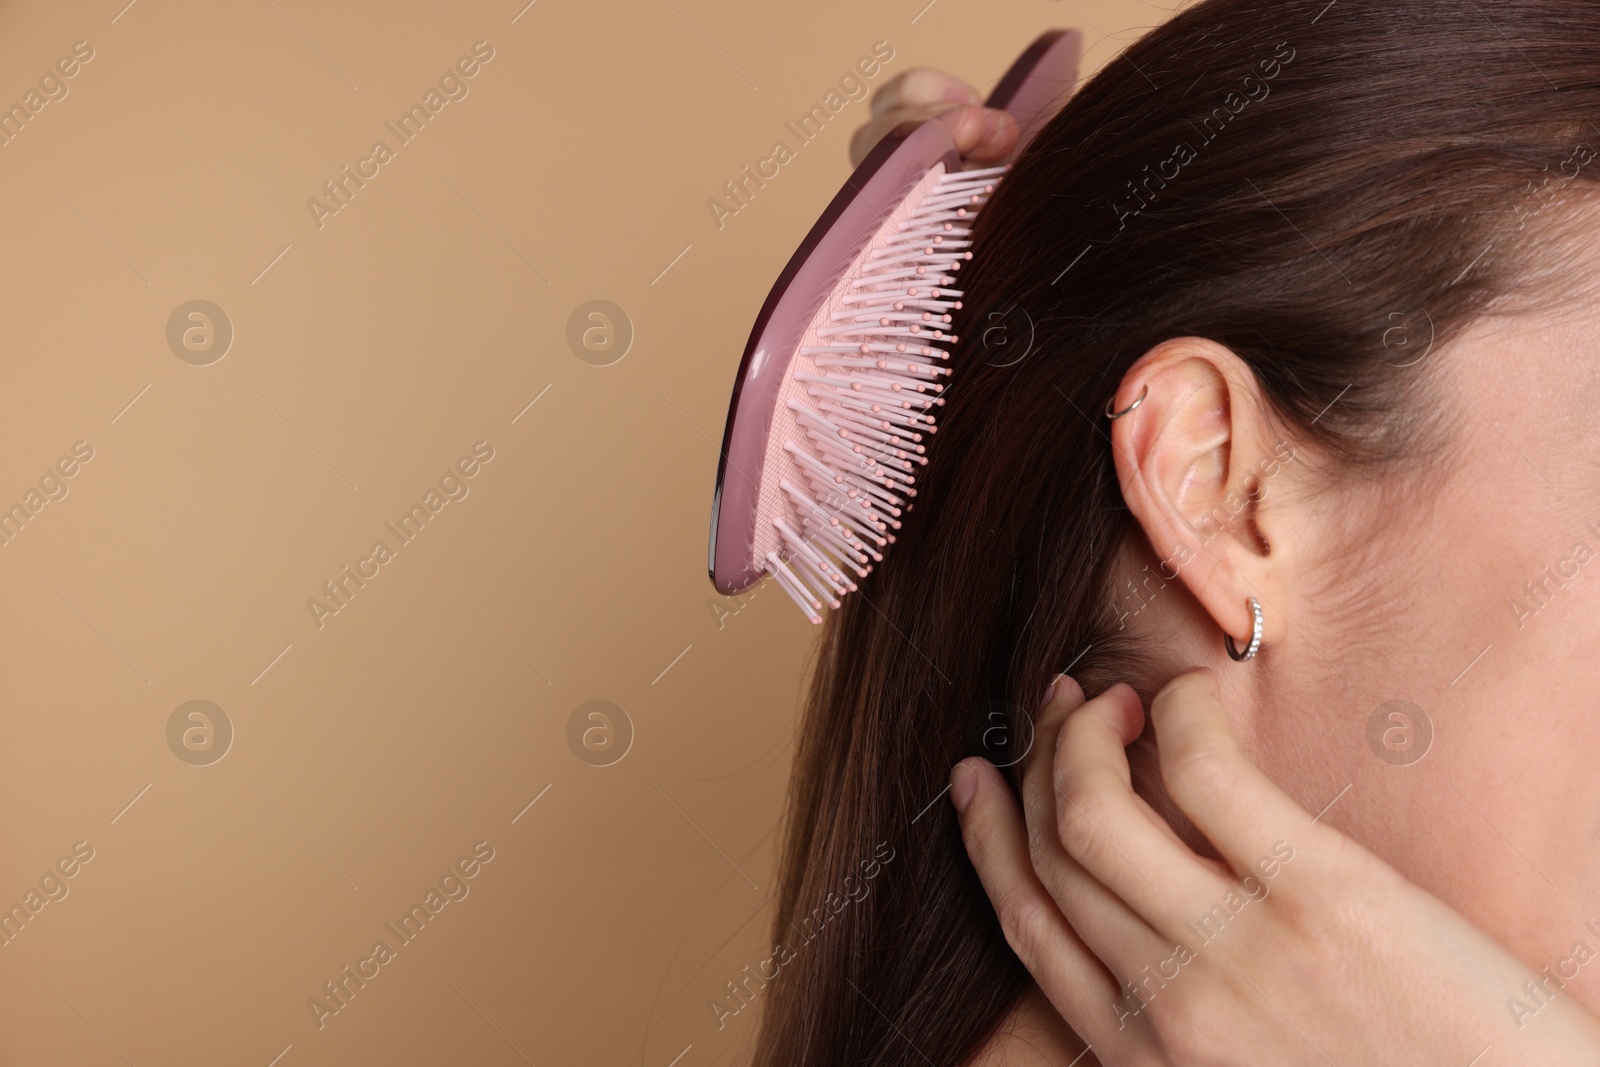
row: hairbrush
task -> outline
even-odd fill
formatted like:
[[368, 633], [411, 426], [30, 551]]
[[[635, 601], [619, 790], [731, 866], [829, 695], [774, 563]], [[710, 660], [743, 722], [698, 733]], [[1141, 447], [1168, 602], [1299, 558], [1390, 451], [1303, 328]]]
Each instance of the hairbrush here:
[[760, 309], [740, 363], [726, 421], [712, 509], [709, 568], [715, 588], [734, 595], [770, 574], [815, 624], [880, 561], [916, 496], [915, 473], [926, 461], [924, 440], [936, 432], [935, 409], [943, 405], [952, 312], [962, 307], [955, 275], [967, 259], [971, 225], [1004, 173], [1075, 86], [1082, 36], [1074, 30], [1043, 33], [1010, 67], [984, 104], [1010, 113], [1020, 126], [1016, 147], [1000, 165], [967, 168], [946, 127], [937, 120], [905, 123], [884, 137], [858, 166], [792, 256]]

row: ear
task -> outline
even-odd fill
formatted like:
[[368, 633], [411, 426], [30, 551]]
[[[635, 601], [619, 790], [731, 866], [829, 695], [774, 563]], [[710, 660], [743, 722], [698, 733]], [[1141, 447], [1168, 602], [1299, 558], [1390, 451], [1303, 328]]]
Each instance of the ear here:
[[1272, 427], [1253, 372], [1232, 350], [1204, 338], [1186, 337], [1166, 341], [1147, 352], [1125, 375], [1112, 402], [1112, 410], [1122, 411], [1144, 394], [1137, 406], [1110, 422], [1115, 462], [1125, 502], [1143, 530], [1167, 580], [1179, 577], [1201, 606], [1240, 649], [1246, 645], [1254, 622], [1247, 600], [1255, 596], [1263, 608], [1263, 645], [1272, 640], [1281, 620], [1274, 620], [1270, 605], [1279, 600], [1277, 585], [1286, 579], [1282, 552], [1275, 554], [1274, 534], [1291, 526], [1277, 504], [1286, 494], [1270, 495], [1270, 484], [1294, 452]]

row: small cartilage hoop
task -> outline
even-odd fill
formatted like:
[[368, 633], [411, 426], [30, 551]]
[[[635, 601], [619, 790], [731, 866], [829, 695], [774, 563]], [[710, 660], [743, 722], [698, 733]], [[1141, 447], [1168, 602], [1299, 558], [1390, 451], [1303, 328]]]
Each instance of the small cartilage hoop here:
[[1248, 646], [1242, 653], [1238, 651], [1231, 635], [1224, 633], [1225, 648], [1232, 659], [1236, 661], [1247, 661], [1255, 656], [1260, 646], [1263, 629], [1263, 616], [1259, 601], [1251, 596], [1248, 600], [1253, 619], [1251, 636]]
[[1148, 396], [1148, 384], [1147, 382], [1139, 397], [1121, 411], [1113, 411], [1113, 406], [1115, 402], [1115, 395], [1109, 400], [1105, 412], [1106, 417], [1110, 419], [1116, 419], [1134, 410]]

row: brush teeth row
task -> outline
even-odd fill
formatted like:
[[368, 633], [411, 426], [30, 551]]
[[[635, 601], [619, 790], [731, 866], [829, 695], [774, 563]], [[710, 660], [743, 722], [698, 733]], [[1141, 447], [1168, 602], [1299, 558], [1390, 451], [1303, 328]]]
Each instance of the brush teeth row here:
[[914, 472], [926, 463], [924, 439], [936, 433], [934, 409], [944, 405], [942, 379], [950, 375], [947, 346], [959, 340], [946, 330], [962, 304], [954, 275], [971, 256], [969, 239], [973, 220], [1007, 167], [939, 174], [922, 186], [926, 194], [897, 228], [880, 231], [825, 323], [811, 331], [822, 344], [801, 346], [790, 377], [803, 388], [805, 400], [791, 394], [786, 403], [804, 436], [804, 444], [788, 438], [781, 446], [793, 462], [779, 486], [794, 512], [772, 518], [780, 546], [765, 554], [765, 568], [815, 625], [824, 606], [835, 608], [880, 559], [916, 495]]

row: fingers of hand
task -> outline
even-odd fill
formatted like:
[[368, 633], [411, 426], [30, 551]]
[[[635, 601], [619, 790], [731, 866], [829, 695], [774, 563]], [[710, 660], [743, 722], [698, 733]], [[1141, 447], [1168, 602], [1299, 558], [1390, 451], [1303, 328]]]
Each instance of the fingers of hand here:
[[950, 128], [950, 138], [963, 156], [981, 162], [1003, 158], [1015, 146], [1019, 128], [1011, 114], [982, 105], [982, 96], [970, 85], [939, 70], [917, 67], [887, 81], [872, 97], [872, 120], [850, 136], [850, 160], [857, 166], [888, 131], [904, 122], [924, 122], [934, 117]]
[[[1034, 871], [1082, 940], [1116, 975], [1131, 973], [1172, 948], [1123, 899], [1091, 874], [1064, 848], [1053, 769], [1066, 731], [1080, 715], [1120, 717], [1118, 728], [1134, 736], [1139, 729], [1127, 720], [1127, 709], [1113, 700], [1084, 701], [1081, 688], [1070, 677], [1062, 676], [1037, 721], [1034, 745], [1024, 772], [1023, 796], [1029, 850]], [[1081, 825], [1074, 812], [1073, 825]]]
[[1046, 698], [1034, 716], [1033, 741], [1024, 763], [1023, 780], [1023, 797], [1049, 794], [1036, 786], [1043, 784], [1047, 789], [1053, 774], [1053, 767], [1061, 729], [1070, 713], [1086, 702], [1086, 697], [1078, 683], [1068, 675], [1057, 675]]
[[945, 103], [910, 106], [896, 109], [874, 118], [867, 124], [857, 129], [852, 135], [850, 149], [853, 164], [858, 164], [885, 135], [903, 123], [924, 121], [959, 105]]
[[1074, 932], [1039, 879], [1031, 862], [1027, 828], [1012, 792], [997, 770], [985, 760], [973, 758], [958, 764], [952, 771], [952, 797], [959, 811], [962, 839], [1012, 948], [1050, 1000], [1074, 1027], [1102, 1019], [1106, 1004], [1121, 993], [1117, 981]]
[[870, 104], [871, 115], [876, 118], [902, 108], [933, 104], [979, 104], [982, 99], [975, 88], [952, 75], [932, 68], [914, 67], [900, 73], [881, 86], [873, 93]]
[[886, 134], [902, 123], [937, 119], [946, 125], [957, 148], [964, 157], [978, 161], [996, 160], [1005, 156], [1015, 145], [1019, 132], [1015, 119], [1003, 110], [986, 108], [977, 103], [954, 103], [947, 100], [901, 105], [874, 115], [869, 123], [857, 129], [852, 136], [850, 150], [853, 163], [857, 165]]
[[943, 111], [936, 118], [946, 124], [959, 151], [964, 157], [975, 160], [992, 160], [1001, 158], [1015, 146], [1020, 131], [1015, 120], [1007, 111], [979, 106], [963, 105]]
[[[1055, 744], [1050, 796], [1029, 797], [1032, 804], [1053, 806], [1058, 839], [1066, 854], [1125, 904], [1144, 923], [1167, 939], [1180, 939], [1189, 913], [1227, 889], [1214, 870], [1169, 831], [1164, 833], [1150, 820], [1152, 814], [1133, 791], [1125, 747], [1141, 733], [1144, 715], [1138, 694], [1121, 682], [1093, 700], [1079, 704], [1067, 716]], [[1028, 787], [1040, 790], [1045, 783], [1035, 780]], [[1067, 908], [1068, 919], [1077, 922], [1074, 913]]]
[[1165, 816], [1154, 808], [1144, 797], [1135, 792], [1134, 802], [1157, 832], [1179, 847], [1189, 851], [1201, 866], [1222, 878], [1227, 879], [1232, 877], [1231, 867], [1224, 861], [1193, 852], [1192, 847], [1177, 832]]
[[1282, 845], [1306, 844], [1320, 829], [1303, 810], [1245, 757], [1227, 719], [1214, 673], [1208, 667], [1183, 673], [1165, 685], [1152, 702], [1151, 715], [1158, 741], [1163, 779], [1172, 798], [1237, 872], [1254, 874], [1259, 864], [1281, 854]]

